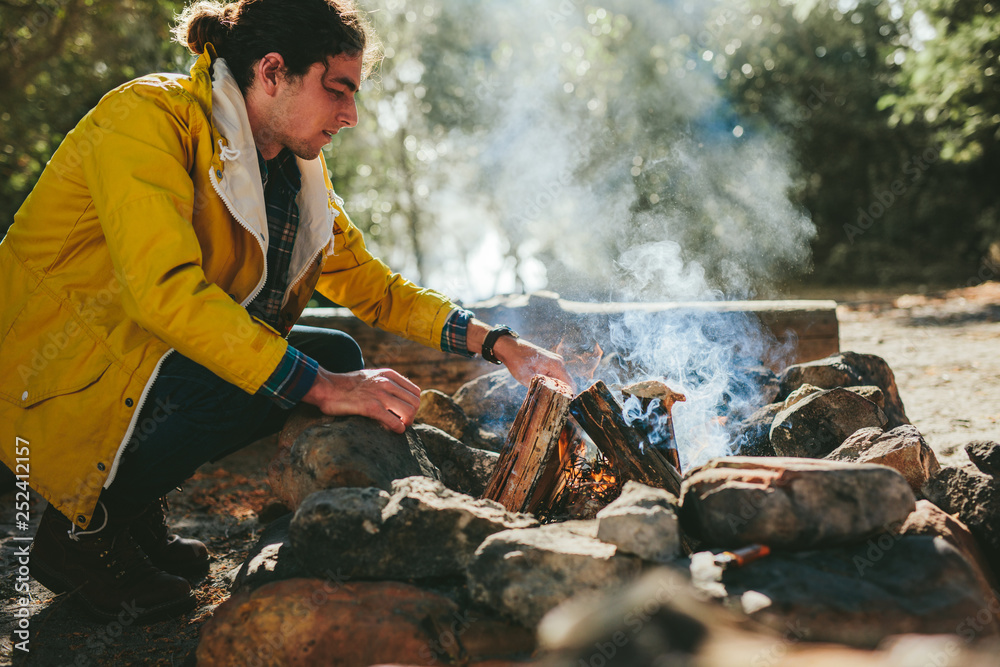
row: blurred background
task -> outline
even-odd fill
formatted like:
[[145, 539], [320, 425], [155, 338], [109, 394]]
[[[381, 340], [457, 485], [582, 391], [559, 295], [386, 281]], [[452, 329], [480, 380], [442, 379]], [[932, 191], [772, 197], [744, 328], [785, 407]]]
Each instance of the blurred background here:
[[[763, 298], [828, 288], [944, 288], [979, 284], [1000, 275], [1000, 11], [984, 0], [784, 1], [566, 0], [364, 0], [384, 44], [385, 60], [359, 96], [360, 126], [339, 135], [325, 153], [336, 188], [375, 252], [407, 277], [467, 302], [499, 293], [550, 289], [572, 299]], [[164, 0], [0, 0], [0, 236], [61, 140], [106, 91], [152, 70], [186, 72], [194, 59], [169, 40], [168, 29], [183, 3]]]

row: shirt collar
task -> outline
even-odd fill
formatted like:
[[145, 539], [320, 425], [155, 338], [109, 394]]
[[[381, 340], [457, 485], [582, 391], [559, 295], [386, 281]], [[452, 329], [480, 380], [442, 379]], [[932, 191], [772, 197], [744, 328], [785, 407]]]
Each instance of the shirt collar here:
[[294, 154], [286, 147], [281, 150], [278, 155], [268, 161], [263, 158], [259, 150], [257, 150], [257, 155], [262, 181], [265, 187], [271, 174], [280, 175], [294, 192], [298, 192], [301, 187], [301, 175]]

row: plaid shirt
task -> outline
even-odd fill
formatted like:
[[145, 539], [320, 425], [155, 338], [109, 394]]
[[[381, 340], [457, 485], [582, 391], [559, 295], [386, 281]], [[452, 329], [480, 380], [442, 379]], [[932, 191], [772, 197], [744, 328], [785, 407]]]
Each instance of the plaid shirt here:
[[[275, 158], [266, 162], [258, 152], [258, 159], [263, 180], [269, 239], [267, 255], [267, 277], [262, 290], [247, 307], [248, 312], [279, 331], [285, 331], [288, 327], [279, 322], [278, 318], [288, 283], [288, 270], [299, 222], [299, 214], [296, 199], [301, 186], [300, 174], [293, 154], [284, 148]], [[289, 345], [282, 360], [259, 391], [287, 410], [300, 402], [312, 386], [318, 373], [318, 365], [316, 361]], [[444, 351], [472, 357], [467, 348], [467, 327], [473, 314], [468, 310], [454, 309], [450, 315], [442, 331], [441, 346]]]

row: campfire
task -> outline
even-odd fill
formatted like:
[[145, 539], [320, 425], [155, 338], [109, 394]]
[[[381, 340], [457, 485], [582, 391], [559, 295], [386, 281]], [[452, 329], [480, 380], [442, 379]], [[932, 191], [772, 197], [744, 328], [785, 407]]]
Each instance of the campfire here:
[[598, 381], [575, 397], [566, 384], [548, 377], [535, 376], [508, 435], [483, 497], [500, 502], [507, 510], [537, 514], [542, 521], [590, 518], [619, 495], [624, 482], [633, 480], [680, 494], [679, 460], [671, 413], [672, 404], [686, 399], [659, 381], [646, 381], [621, 389], [628, 407], [622, 405], [604, 382]]

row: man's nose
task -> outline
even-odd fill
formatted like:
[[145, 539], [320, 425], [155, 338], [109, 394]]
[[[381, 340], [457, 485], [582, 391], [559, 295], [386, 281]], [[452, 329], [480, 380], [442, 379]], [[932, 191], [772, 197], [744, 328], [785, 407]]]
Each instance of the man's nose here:
[[339, 120], [342, 126], [347, 127], [355, 127], [358, 122], [358, 114], [356, 101], [353, 95], [341, 111]]

